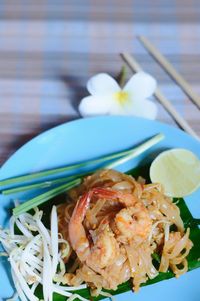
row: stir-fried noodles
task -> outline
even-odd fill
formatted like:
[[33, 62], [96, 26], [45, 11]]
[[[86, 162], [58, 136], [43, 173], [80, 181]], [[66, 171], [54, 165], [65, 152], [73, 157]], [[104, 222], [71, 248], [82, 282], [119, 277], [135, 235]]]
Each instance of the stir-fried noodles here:
[[[104, 170], [87, 177], [80, 186], [69, 193], [70, 201], [58, 206], [58, 217], [59, 231], [66, 240], [70, 242], [71, 250], [67, 254], [65, 261], [69, 266], [69, 271], [59, 280], [64, 284], [77, 286], [85, 282], [92, 288], [94, 294], [98, 294], [102, 288], [115, 290], [119, 284], [131, 279], [134, 291], [138, 291], [141, 284], [157, 276], [159, 272], [165, 272], [170, 268], [177, 278], [188, 270], [186, 258], [193, 244], [189, 238], [189, 228], [185, 231], [178, 207], [174, 204], [170, 198], [166, 197], [160, 184], [145, 184], [144, 179], [140, 178], [136, 181], [133, 177], [113, 170]], [[153, 253], [161, 260], [155, 263]]]

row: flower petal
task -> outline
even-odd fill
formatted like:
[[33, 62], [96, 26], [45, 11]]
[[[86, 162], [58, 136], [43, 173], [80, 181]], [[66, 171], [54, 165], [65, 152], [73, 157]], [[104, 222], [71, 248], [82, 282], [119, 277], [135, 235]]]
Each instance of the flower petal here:
[[133, 95], [135, 101], [139, 100], [140, 99], [144, 99], [150, 97], [155, 92], [156, 86], [157, 84], [155, 79], [150, 75], [144, 72], [139, 72], [134, 75], [133, 75], [125, 86], [123, 90]]
[[84, 117], [89, 116], [103, 115], [108, 114], [110, 108], [111, 102], [110, 104], [110, 99], [111, 98], [107, 97], [89, 96], [82, 99], [79, 105], [79, 110], [80, 114]]
[[141, 102], [140, 110], [138, 110], [139, 115], [137, 116], [139, 116], [150, 119], [156, 119], [157, 113], [158, 113], [158, 109], [155, 103], [147, 99]]
[[146, 99], [141, 101], [135, 102], [130, 103], [122, 107], [118, 105], [112, 105], [109, 112], [114, 115], [123, 115], [143, 117], [149, 119], [155, 119], [157, 115], [157, 106], [151, 101]]
[[95, 95], [105, 95], [112, 94], [121, 90], [117, 82], [109, 75], [105, 73], [100, 73], [96, 75], [92, 77], [91, 77], [87, 83], [87, 88], [90, 94]]
[[146, 99], [140, 102], [140, 105], [136, 106], [132, 109], [133, 115], [134, 115], [150, 119], [155, 119], [157, 115], [157, 106], [151, 101]]

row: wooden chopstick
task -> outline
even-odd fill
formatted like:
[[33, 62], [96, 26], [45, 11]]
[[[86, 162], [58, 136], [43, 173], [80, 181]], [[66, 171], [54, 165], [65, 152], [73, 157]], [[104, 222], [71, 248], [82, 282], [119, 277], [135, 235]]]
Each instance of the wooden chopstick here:
[[164, 55], [162, 55], [158, 49], [145, 37], [143, 36], [139, 36], [138, 38], [143, 45], [146, 49], [160, 65], [170, 76], [181, 88], [195, 105], [199, 108], [200, 108], [200, 96], [194, 92], [190, 84], [181, 76], [167, 59]]
[[[199, 137], [195, 132], [184, 118], [177, 112], [175, 108], [168, 99], [167, 99], [159, 88], [157, 88], [154, 94], [157, 99], [170, 115], [180, 128], [184, 130], [189, 134], [199, 140]], [[128, 53], [124, 53], [120, 54], [121, 57], [133, 72], [143, 71], [142, 67], [140, 65], [133, 57], [133, 56]]]

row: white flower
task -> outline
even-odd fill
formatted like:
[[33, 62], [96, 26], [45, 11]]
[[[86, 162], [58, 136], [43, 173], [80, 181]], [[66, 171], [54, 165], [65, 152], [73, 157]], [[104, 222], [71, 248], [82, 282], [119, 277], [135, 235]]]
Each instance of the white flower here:
[[107, 74], [103, 73], [98, 74], [89, 79], [87, 85], [87, 89], [91, 95], [86, 97], [81, 100], [79, 107], [80, 114], [84, 117], [88, 116], [103, 115], [108, 115], [112, 114], [117, 115], [132, 115], [145, 117], [151, 119], [155, 119], [157, 114], [157, 106], [151, 101], [147, 99], [152, 96], [156, 88], [156, 81], [153, 77], [146, 73], [142, 72], [139, 72], [132, 76], [122, 90], [117, 82], [113, 78]]

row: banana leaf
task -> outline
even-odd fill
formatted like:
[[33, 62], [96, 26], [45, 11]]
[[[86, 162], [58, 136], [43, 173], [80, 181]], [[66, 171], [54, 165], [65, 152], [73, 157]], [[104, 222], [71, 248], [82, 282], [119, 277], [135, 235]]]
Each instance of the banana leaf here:
[[[193, 242], [193, 246], [187, 258], [188, 262], [188, 271], [190, 271], [199, 267], [200, 267], [200, 230], [198, 226], [199, 220], [194, 219], [187, 206], [183, 198], [179, 198], [174, 200], [179, 208], [181, 213], [181, 217], [184, 223], [185, 228], [190, 227], [190, 238]], [[149, 166], [141, 166], [141, 167], [128, 171], [127, 173], [137, 178], [139, 175], [144, 177], [148, 182], [150, 181], [149, 176]], [[158, 276], [151, 280], [150, 279], [144, 284], [142, 286], [153, 284], [174, 277], [174, 274], [170, 270], [165, 273], [159, 273]], [[131, 290], [132, 288], [131, 283], [132, 282], [128, 281], [118, 286], [118, 289], [114, 291], [110, 291], [104, 290], [108, 292], [113, 295], [121, 294]], [[89, 289], [81, 289], [83, 290], [74, 291], [74, 293], [78, 294], [85, 298], [89, 300], [98, 301], [107, 297], [101, 296], [95, 297], [91, 297]], [[62, 301], [66, 300], [66, 297], [61, 296], [55, 293], [53, 297], [53, 301]], [[38, 287], [36, 291], [36, 295], [42, 300], [42, 288]], [[46, 212], [46, 217], [50, 216], [48, 215], [48, 209], [50, 213], [51, 208], [46, 208], [47, 205], [45, 205], [45, 208], [41, 208]], [[78, 298], [74, 300], [79, 300]], [[51, 204], [52, 206], [52, 201]]]

